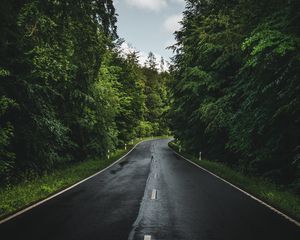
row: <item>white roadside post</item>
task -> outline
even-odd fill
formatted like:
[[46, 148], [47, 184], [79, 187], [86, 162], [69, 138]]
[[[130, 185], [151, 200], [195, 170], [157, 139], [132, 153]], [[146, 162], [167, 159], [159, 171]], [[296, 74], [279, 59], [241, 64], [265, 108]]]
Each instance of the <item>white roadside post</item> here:
[[127, 150], [127, 144], [125, 142], [125, 150]]
[[202, 152], [199, 152], [199, 161], [203, 160], [202, 159]]
[[179, 146], [179, 152], [181, 152], [181, 146]]
[[108, 150], [107, 155], [108, 161], [110, 158], [110, 150]]

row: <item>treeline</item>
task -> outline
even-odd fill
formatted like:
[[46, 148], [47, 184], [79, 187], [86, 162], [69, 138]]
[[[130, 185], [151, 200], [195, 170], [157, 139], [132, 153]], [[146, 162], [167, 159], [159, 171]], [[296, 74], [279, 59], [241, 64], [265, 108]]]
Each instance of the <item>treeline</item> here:
[[205, 158], [218, 160], [239, 168], [243, 172], [269, 178], [287, 185], [295, 190], [300, 191], [300, 26], [300, 0], [283, 0], [187, 0], [181, 30], [176, 33], [177, 44], [173, 46], [175, 53], [173, 71], [175, 80], [172, 87], [173, 99], [170, 115], [175, 136], [185, 148], [197, 155], [200, 150]]
[[116, 29], [116, 15], [112, 0], [86, 0], [82, 1], [58, 0], [24, 0], [20, 1], [2, 0], [0, 4], [0, 158], [0, 183], [18, 181], [25, 176], [42, 174], [62, 165], [91, 158], [105, 156], [108, 150], [112, 151], [127, 142], [137, 137], [166, 134], [167, 128], [164, 115], [168, 108], [166, 87], [170, 77], [167, 72], [159, 71], [154, 55], [150, 53], [146, 65], [142, 67], [138, 64], [138, 57], [136, 52], [125, 55], [120, 50]]

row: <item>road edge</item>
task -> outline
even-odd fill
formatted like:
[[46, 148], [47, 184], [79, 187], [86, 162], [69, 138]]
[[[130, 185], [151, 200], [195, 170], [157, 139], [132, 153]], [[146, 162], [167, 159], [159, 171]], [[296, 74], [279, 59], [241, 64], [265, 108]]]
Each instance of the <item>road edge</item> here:
[[300, 227], [300, 222], [290, 217], [274, 207], [268, 204], [262, 200], [256, 197], [242, 189], [233, 184], [219, 176], [210, 171], [203, 167], [195, 163], [194, 162], [178, 153], [173, 149], [169, 146], [168, 146], [176, 155], [187, 161], [191, 164], [210, 174], [220, 180], [224, 182], [232, 187], [246, 195], [256, 201], [268, 208], [279, 215], [284, 218], [290, 222], [294, 224], [298, 227]]
[[147, 141], [152, 141], [152, 139], [148, 139], [150, 140], [143, 140], [135, 144], [130, 151], [129, 151], [124, 155], [114, 162], [105, 168], [86, 178], [62, 190], [50, 196], [19, 211], [1, 220], [0, 219], [0, 224], [2, 224], [19, 216], [26, 212], [27, 212], [36, 207], [70, 190], [83, 183], [100, 174], [113, 166], [122, 160], [127, 156], [140, 144]]

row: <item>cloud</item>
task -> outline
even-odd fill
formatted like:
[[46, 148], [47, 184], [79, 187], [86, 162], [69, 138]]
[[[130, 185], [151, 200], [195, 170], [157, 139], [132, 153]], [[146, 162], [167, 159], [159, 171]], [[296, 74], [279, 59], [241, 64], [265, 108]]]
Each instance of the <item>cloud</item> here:
[[185, 5], [185, 0], [172, 0], [173, 3], [177, 3], [180, 4]]
[[158, 11], [164, 8], [168, 5], [168, 1], [166, 0], [126, 0], [126, 2], [127, 4], [138, 8], [151, 10], [154, 11]]
[[183, 17], [182, 14], [176, 14], [178, 15], [173, 15], [169, 17], [165, 20], [164, 25], [163, 25], [165, 30], [170, 33], [174, 33], [175, 31], [180, 30], [181, 26], [180, 21], [181, 21]]
[[132, 46], [126, 42], [123, 42], [120, 47], [121, 53], [125, 55], [124, 56], [131, 53], [136, 52], [138, 51]]
[[[144, 65], [148, 57], [148, 55], [147, 53], [143, 51], [139, 51], [130, 44], [126, 43], [128, 42], [123, 42], [120, 47], [121, 51], [121, 55], [124, 57], [126, 57], [126, 55], [136, 52], [137, 54], [140, 65]], [[157, 56], [155, 56], [157, 59], [158, 54], [154, 54]]]

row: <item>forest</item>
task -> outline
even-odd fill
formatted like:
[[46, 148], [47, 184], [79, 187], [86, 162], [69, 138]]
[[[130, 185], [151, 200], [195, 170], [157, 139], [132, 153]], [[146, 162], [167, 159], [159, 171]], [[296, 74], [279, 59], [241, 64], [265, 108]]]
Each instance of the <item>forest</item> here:
[[171, 47], [175, 53], [173, 60], [172, 72], [175, 78], [172, 84], [172, 102], [169, 114], [171, 127], [178, 142], [188, 151], [192, 152], [196, 155], [201, 151], [203, 156], [207, 159], [213, 159], [231, 166], [248, 175], [263, 177], [284, 185], [299, 193], [300, 189], [300, 68], [300, 0], [294, 0], [200, 0], [188, 0], [184, 14], [181, 31], [175, 32], [177, 43]]
[[171, 133], [184, 150], [196, 155], [201, 151], [204, 158], [224, 163], [247, 175], [263, 177], [284, 185], [296, 192], [300, 192], [300, 5], [300, 0], [187, 0], [180, 31], [175, 32], [176, 43], [169, 47], [174, 53], [169, 71], [165, 71], [163, 58], [160, 65], [152, 52], [143, 66], [139, 62], [138, 52], [124, 53], [121, 49], [122, 40], [117, 33], [117, 14], [112, 0], [1, 0], [0, 12], [0, 184], [17, 182], [31, 176], [39, 176], [62, 166], [69, 165], [97, 157], [102, 157], [138, 137], [166, 135]]
[[0, 4], [0, 47], [0, 184], [8, 184], [47, 173], [59, 167], [93, 158], [106, 156], [108, 150], [112, 151], [138, 137], [168, 134], [168, 129], [165, 116], [168, 109], [168, 97], [167, 88], [171, 75], [164, 70], [165, 61], [161, 58], [161, 66], [157, 64], [154, 54], [150, 52], [146, 64], [142, 67], [138, 62], [138, 53], [134, 51], [125, 55], [120, 48], [122, 40], [118, 38], [116, 26], [117, 17], [112, 0], [59, 1], [55, 0], [2, 0]]

